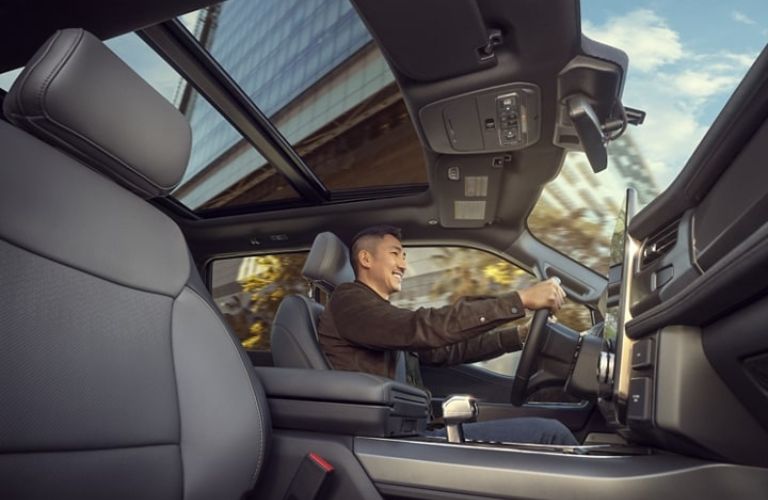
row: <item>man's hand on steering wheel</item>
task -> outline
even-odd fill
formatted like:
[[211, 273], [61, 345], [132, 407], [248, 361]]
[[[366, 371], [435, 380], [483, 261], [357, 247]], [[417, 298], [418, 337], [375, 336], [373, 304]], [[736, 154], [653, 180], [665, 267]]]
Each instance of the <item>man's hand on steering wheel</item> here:
[[517, 291], [525, 308], [531, 310], [548, 309], [553, 313], [558, 311], [562, 306], [565, 300], [566, 295], [560, 284], [560, 278], [554, 277], [538, 283], [530, 287]]

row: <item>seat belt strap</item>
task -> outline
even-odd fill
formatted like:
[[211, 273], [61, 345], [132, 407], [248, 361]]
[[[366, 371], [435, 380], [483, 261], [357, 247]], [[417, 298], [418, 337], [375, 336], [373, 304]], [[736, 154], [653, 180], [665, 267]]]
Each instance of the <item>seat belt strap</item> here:
[[407, 370], [406, 355], [404, 351], [401, 350], [396, 352], [396, 358], [394, 378], [395, 381], [403, 383], [407, 383]]

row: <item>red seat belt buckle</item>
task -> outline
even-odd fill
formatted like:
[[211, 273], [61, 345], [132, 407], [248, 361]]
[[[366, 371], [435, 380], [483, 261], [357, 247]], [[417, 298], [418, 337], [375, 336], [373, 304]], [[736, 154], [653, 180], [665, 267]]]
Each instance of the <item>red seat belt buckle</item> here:
[[334, 471], [334, 467], [326, 460], [314, 452], [309, 452], [301, 462], [288, 488], [283, 500], [319, 500], [329, 482], [328, 480]]

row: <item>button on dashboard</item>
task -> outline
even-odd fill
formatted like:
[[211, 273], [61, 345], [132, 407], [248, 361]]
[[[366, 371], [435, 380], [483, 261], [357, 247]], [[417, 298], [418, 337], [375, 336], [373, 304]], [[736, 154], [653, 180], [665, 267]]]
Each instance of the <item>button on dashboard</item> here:
[[644, 368], [653, 365], [653, 341], [649, 338], [639, 340], [639, 341], [634, 344], [632, 352], [632, 367], [636, 369]]
[[627, 414], [627, 419], [643, 422], [650, 422], [652, 417], [652, 379], [649, 377], [637, 377], [630, 380], [629, 388]]

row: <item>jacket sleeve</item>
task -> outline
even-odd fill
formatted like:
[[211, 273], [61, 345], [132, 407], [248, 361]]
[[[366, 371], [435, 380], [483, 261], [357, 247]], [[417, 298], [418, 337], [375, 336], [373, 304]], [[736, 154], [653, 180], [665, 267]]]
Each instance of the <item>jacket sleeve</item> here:
[[477, 336], [505, 323], [524, 316], [525, 310], [516, 292], [497, 297], [466, 297], [452, 305], [439, 308], [421, 308], [414, 311], [396, 307], [369, 290], [363, 289], [363, 285], [356, 284], [337, 289], [334, 293], [328, 306], [339, 335], [353, 343], [373, 349], [384, 350], [419, 350], [443, 347]]
[[522, 346], [517, 331], [517, 326], [482, 335], [443, 347], [427, 350], [416, 351], [422, 364], [437, 366], [449, 366], [486, 360], [491, 359], [506, 353], [520, 350]]

